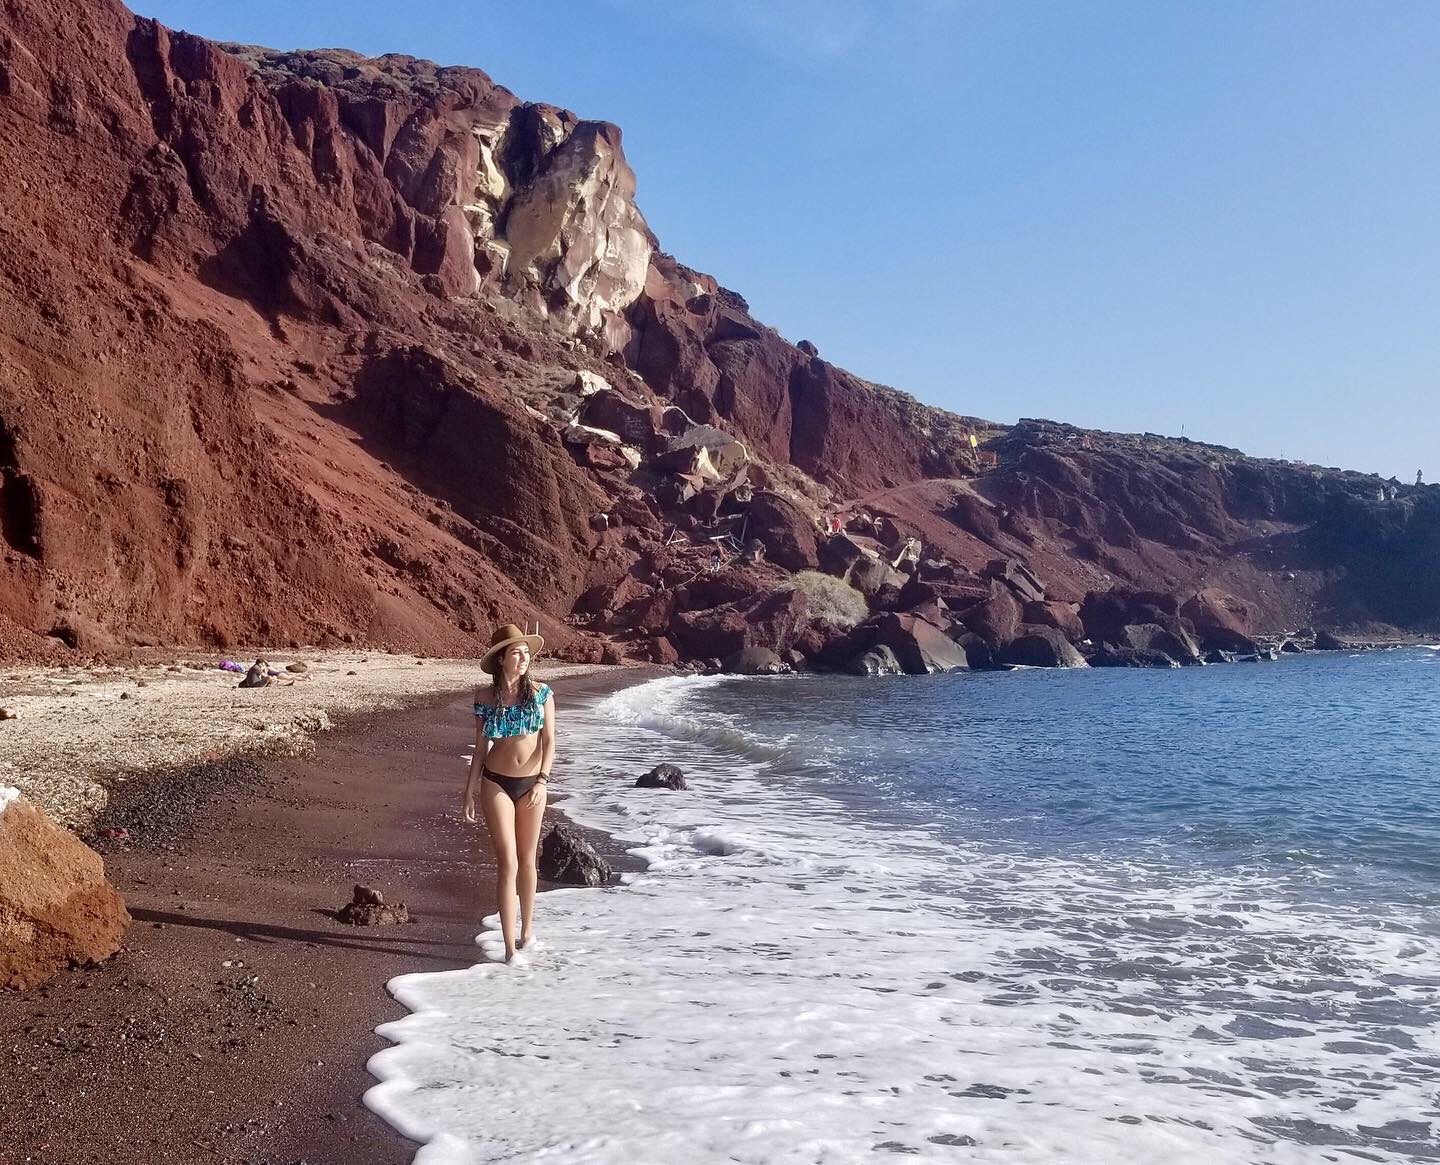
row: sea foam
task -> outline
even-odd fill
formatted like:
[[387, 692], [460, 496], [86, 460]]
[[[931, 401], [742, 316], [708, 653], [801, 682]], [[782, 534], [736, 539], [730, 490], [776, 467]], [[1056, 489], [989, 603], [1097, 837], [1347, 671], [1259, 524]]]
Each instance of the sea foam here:
[[[741, 728], [707, 723], [704, 680], [664, 679], [568, 714], [567, 814], [628, 840], [647, 868], [611, 889], [550, 892], [536, 910], [545, 945], [522, 967], [484, 963], [463, 971], [401, 976], [389, 988], [413, 1014], [378, 1030], [395, 1044], [372, 1058], [370, 1106], [424, 1146], [420, 1165], [465, 1165], [482, 1161], [814, 1163], [872, 1160], [877, 1150], [937, 1161], [1275, 1162], [1436, 1160], [1440, 948], [1411, 919], [1298, 901], [1259, 870], [1205, 875], [1160, 860], [1083, 862], [949, 837], [927, 827], [884, 828], [823, 793], [796, 760], [804, 742], [745, 741]], [[635, 775], [660, 759], [685, 768], [689, 793], [631, 788]], [[493, 946], [493, 917], [479, 941]]]

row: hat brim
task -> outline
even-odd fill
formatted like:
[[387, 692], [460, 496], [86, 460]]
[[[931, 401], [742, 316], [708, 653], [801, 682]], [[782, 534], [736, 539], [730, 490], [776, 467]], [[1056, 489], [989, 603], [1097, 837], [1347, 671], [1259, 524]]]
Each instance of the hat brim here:
[[544, 648], [544, 639], [538, 635], [527, 635], [509, 638], [491, 646], [481, 657], [479, 661], [482, 667], [497, 653], [506, 650], [509, 646], [519, 643], [524, 643], [529, 646], [532, 658]]

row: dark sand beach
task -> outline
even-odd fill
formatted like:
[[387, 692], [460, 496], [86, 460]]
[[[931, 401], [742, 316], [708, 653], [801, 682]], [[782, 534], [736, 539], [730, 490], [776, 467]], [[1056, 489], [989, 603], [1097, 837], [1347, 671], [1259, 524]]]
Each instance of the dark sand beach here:
[[[384, 990], [394, 975], [464, 966], [479, 960], [473, 939], [493, 903], [489, 849], [482, 827], [466, 826], [458, 814], [462, 756], [472, 731], [469, 693], [436, 699], [409, 711], [355, 718], [322, 738], [313, 757], [253, 763], [237, 759], [198, 770], [171, 796], [150, 787], [111, 807], [103, 824], [126, 823], [127, 839], [95, 841], [134, 918], [121, 952], [102, 966], [72, 971], [26, 996], [0, 996], [0, 1163], [223, 1162], [253, 1165], [408, 1163], [416, 1148], [362, 1106], [368, 1056], [385, 1045], [372, 1028], [404, 1013]], [[359, 881], [409, 905], [410, 925], [355, 929], [331, 918]], [[614, 669], [557, 681], [562, 701], [592, 698], [645, 677], [645, 669]], [[563, 796], [564, 726], [555, 797]]]

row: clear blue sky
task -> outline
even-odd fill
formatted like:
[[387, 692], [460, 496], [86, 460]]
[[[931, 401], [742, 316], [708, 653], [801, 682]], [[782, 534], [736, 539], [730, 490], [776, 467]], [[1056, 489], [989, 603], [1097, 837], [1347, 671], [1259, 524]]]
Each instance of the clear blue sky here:
[[722, 0], [138, 0], [142, 13], [207, 36], [285, 48], [339, 46], [374, 54], [393, 51], [481, 68], [525, 99], [547, 101], [621, 125], [645, 214], [667, 250], [744, 294], [757, 315], [792, 339], [810, 338], [830, 360], [942, 406], [1003, 421], [1038, 415], [1111, 430], [1181, 433], [1263, 454], [1440, 481], [1440, 5], [1426, 0], [1339, 3], [1334, 0]]

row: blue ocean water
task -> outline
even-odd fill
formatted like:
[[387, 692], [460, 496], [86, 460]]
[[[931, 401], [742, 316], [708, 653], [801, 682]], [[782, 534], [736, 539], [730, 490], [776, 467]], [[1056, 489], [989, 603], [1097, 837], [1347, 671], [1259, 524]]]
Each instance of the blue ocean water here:
[[733, 682], [708, 692], [699, 717], [793, 749], [792, 760], [824, 761], [834, 778], [827, 789], [873, 816], [938, 824], [971, 838], [992, 838], [1069, 855], [1124, 856], [1160, 851], [1203, 868], [1312, 866], [1333, 876], [1329, 890], [1430, 906], [1440, 905], [1440, 652], [1421, 648], [1359, 654], [1316, 653], [1264, 664], [1196, 668], [1160, 674], [1128, 669], [953, 674], [924, 680], [829, 677], [796, 680], [762, 696], [756, 686]]
[[[1196, 1162], [1440, 1161], [1440, 734], [1440, 654], [1417, 648], [1178, 671], [1023, 671], [914, 678], [666, 678], [623, 691], [594, 706], [565, 709], [556, 782], [566, 814], [628, 842], [646, 868], [611, 890], [547, 893], [540, 904], [542, 946], [526, 964], [405, 977], [390, 986], [414, 1014], [380, 1030], [396, 1044], [373, 1060], [372, 1106], [421, 1143], [420, 1165], [544, 1159], [581, 1162], [860, 1162], [888, 1153], [928, 1161]], [[680, 764], [692, 787], [682, 794], [634, 788], [634, 776], [661, 760]], [[494, 946], [494, 918], [478, 941]]]

